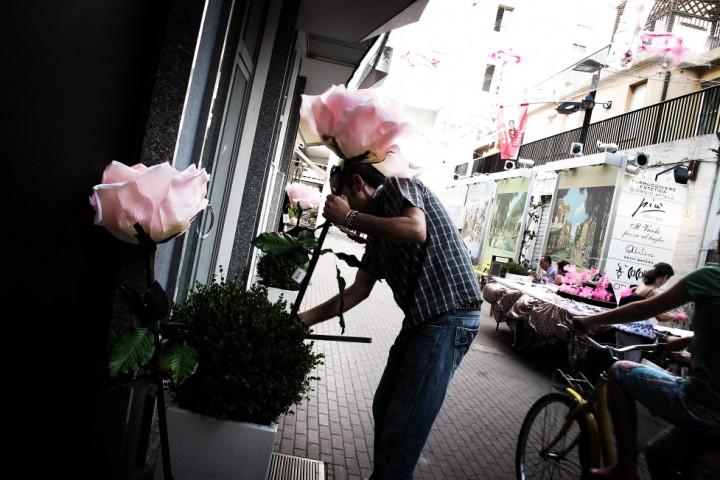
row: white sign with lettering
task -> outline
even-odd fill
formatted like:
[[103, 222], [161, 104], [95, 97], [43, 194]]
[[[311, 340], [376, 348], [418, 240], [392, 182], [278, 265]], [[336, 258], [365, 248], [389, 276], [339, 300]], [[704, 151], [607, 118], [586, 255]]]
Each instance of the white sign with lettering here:
[[609, 245], [605, 269], [617, 295], [620, 289], [628, 285], [641, 283], [644, 272], [659, 262], [672, 263], [687, 193], [686, 186], [675, 183], [658, 182], [625, 175], [618, 203], [618, 208]]

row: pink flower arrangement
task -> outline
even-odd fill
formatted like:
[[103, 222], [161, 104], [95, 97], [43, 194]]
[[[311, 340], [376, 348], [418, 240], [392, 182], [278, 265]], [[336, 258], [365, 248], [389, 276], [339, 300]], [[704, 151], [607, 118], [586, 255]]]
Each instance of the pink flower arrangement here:
[[584, 298], [590, 298], [607, 302], [612, 300], [613, 296], [612, 290], [608, 291], [608, 287], [611, 283], [604, 272], [594, 287], [583, 285], [598, 274], [598, 270], [594, 267], [577, 274], [576, 265], [569, 265], [565, 267], [564, 281], [557, 290]]
[[619, 296], [620, 298], [624, 298], [629, 296], [633, 293], [634, 289], [631, 286], [627, 285], [622, 288], [621, 288], [619, 292]]

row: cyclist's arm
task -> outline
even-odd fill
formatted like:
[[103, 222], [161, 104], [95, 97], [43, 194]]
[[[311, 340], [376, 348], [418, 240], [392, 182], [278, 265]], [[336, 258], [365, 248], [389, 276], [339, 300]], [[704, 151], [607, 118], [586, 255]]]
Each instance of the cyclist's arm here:
[[[674, 313], [666, 312], [661, 312], [654, 317], [659, 321], [657, 322], [671, 322], [674, 318]], [[657, 289], [652, 289], [646, 298], [651, 298], [660, 294], [664, 292]]]
[[665, 292], [644, 300], [633, 302], [617, 308], [598, 314], [590, 315], [583, 317], [575, 317], [573, 320], [573, 327], [577, 333], [585, 333], [594, 327], [599, 325], [628, 323], [649, 318], [685, 304], [691, 300], [689, 293], [682, 282], [678, 282]]

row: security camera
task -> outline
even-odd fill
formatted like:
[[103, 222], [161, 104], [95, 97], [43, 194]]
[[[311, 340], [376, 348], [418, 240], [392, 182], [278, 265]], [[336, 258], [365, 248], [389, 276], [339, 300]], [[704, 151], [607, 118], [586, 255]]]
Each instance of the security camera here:
[[467, 175], [460, 175], [456, 173], [454, 174], [453, 175], [453, 180], [458, 180], [470, 177]]
[[644, 168], [648, 166], [650, 158], [650, 154], [643, 152], [638, 152], [635, 158], [635, 161], [638, 166]]
[[648, 167], [650, 156], [649, 154], [643, 152], [639, 152], [634, 156], [630, 156], [627, 162], [629, 166], [633, 166], [639, 169], [643, 169]]
[[576, 157], [583, 156], [583, 152], [584, 144], [582, 143], [572, 143], [571, 146], [570, 152], [571, 156]]
[[504, 164], [504, 169], [507, 170], [511, 170], [516, 168], [516, 162], [512, 160], [506, 160]]
[[522, 168], [532, 168], [535, 164], [534, 160], [530, 159], [519, 159], [517, 162], [518, 166]]
[[619, 148], [617, 144], [611, 143], [604, 143], [599, 140], [597, 142], [597, 146], [598, 150], [604, 150], [605, 152], [616, 153], [618, 149]]

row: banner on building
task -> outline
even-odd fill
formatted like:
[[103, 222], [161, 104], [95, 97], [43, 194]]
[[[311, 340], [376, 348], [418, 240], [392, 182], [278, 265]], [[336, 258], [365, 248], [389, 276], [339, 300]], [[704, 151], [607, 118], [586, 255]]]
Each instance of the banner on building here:
[[605, 265], [606, 272], [616, 292], [625, 286], [638, 284], [642, 282], [643, 273], [659, 262], [672, 263], [687, 194], [687, 187], [676, 183], [663, 183], [635, 177], [625, 176], [618, 202], [618, 206]]
[[512, 160], [517, 159], [518, 152], [521, 145], [527, 119], [528, 104], [521, 104], [514, 108], [510, 107], [500, 106], [498, 111], [497, 124], [498, 143], [501, 157], [502, 160]]

